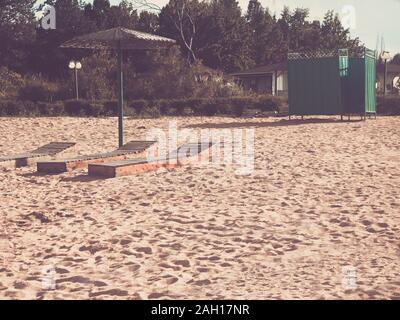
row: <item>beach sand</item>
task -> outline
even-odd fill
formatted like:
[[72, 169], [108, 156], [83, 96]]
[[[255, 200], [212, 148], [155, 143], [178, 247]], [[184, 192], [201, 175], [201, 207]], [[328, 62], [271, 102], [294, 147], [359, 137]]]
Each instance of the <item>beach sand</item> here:
[[[176, 120], [180, 128], [255, 128], [255, 171], [248, 175], [238, 175], [234, 165], [194, 164], [171, 170], [162, 170], [113, 179], [88, 178], [85, 171], [51, 175], [37, 175], [35, 167], [15, 169], [0, 168], [0, 299], [337, 299], [400, 299], [400, 117], [379, 117], [375, 120], [347, 122], [334, 121], [335, 117], [306, 122], [275, 119], [237, 119], [217, 117], [201, 118], [126, 119], [126, 140], [143, 139], [151, 128], [168, 128], [169, 121]], [[75, 141], [77, 153], [82, 154], [113, 150], [117, 141], [116, 119], [66, 118], [0, 118], [0, 156], [23, 152], [52, 141]]]

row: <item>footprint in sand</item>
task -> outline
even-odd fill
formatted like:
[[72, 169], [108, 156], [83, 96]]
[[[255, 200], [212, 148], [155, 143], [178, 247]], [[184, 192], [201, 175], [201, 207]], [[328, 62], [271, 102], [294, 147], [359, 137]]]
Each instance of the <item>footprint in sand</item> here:
[[89, 297], [92, 298], [105, 295], [112, 296], [116, 296], [120, 297], [127, 296], [129, 295], [128, 291], [124, 290], [116, 289], [112, 289], [108, 290], [96, 292], [93, 292], [89, 293]]
[[178, 278], [174, 276], [168, 276], [167, 280], [166, 278], [166, 283], [169, 285], [171, 285], [179, 281], [179, 278]]
[[152, 254], [152, 249], [149, 247], [140, 247], [136, 248], [137, 253], [138, 252], [141, 252], [147, 254]]
[[186, 260], [175, 260], [174, 263], [176, 265], [188, 268], [189, 266], [190, 268], [190, 261]]
[[156, 292], [154, 293], [152, 293], [148, 295], [148, 299], [160, 299], [162, 297], [167, 295], [167, 292], [158, 293]]
[[125, 245], [127, 245], [131, 243], [133, 241], [129, 239], [122, 239], [121, 241], [120, 239], [120, 244], [124, 246]]
[[63, 283], [66, 282], [78, 283], [85, 284], [92, 283], [92, 280], [86, 277], [80, 276], [71, 276], [73, 277], [62, 278], [64, 279], [59, 279], [57, 280], [57, 284]]
[[203, 286], [210, 285], [211, 283], [211, 281], [207, 279], [203, 280], [194, 281], [193, 284], [199, 286]]

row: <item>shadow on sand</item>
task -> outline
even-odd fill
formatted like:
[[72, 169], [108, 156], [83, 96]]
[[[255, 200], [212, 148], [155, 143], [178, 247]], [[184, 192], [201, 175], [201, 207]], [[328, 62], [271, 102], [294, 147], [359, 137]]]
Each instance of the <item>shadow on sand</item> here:
[[24, 177], [30, 178], [31, 177], [39, 177], [52, 176], [59, 175], [59, 173], [50, 173], [34, 172], [27, 172], [29, 173], [24, 173], [18, 174], [19, 176]]
[[252, 127], [275, 127], [292, 126], [310, 124], [319, 124], [330, 123], [343, 124], [364, 122], [363, 120], [359, 119], [344, 120], [336, 119], [325, 119], [312, 118], [308, 119], [294, 119], [290, 120], [286, 119], [283, 119], [279, 121], [271, 122], [256, 122], [252, 121], [244, 122], [237, 122], [215, 123], [204, 123], [192, 124], [185, 127], [186, 128], [199, 128], [220, 129], [229, 128]]
[[[80, 174], [80, 175], [72, 177], [63, 177], [59, 180], [65, 182], [89, 182], [99, 180], [104, 180], [104, 178], [102, 177], [90, 176], [86, 174]], [[53, 176], [57, 176], [61, 174], [62, 173], [46, 173], [34, 172], [32, 173], [26, 173], [20, 174], [20, 176], [28, 178], [38, 177]]]
[[82, 174], [77, 176], [71, 177], [66, 177], [61, 179], [61, 181], [66, 182], [89, 182], [101, 180], [105, 180], [105, 178], [101, 177], [94, 176], [90, 176], [86, 174]]

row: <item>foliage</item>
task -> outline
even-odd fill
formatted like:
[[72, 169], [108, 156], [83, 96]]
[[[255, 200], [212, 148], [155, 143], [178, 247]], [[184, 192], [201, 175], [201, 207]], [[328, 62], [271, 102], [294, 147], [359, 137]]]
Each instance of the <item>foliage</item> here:
[[392, 64], [395, 64], [400, 65], [400, 53], [399, 53], [395, 55], [394, 55], [393, 59], [391, 61]]
[[400, 115], [400, 96], [398, 95], [389, 95], [387, 96], [379, 96], [377, 99], [377, 110], [378, 114], [383, 115]]
[[[206, 97], [230, 97], [243, 94], [238, 87], [226, 83], [226, 78], [221, 81], [197, 81], [202, 65], [226, 73], [238, 71], [257, 65], [263, 65], [284, 61], [289, 51], [347, 48], [352, 52], [361, 50], [359, 39], [350, 38], [349, 30], [344, 29], [337, 14], [332, 11], [327, 12], [323, 21], [310, 21], [308, 9], [297, 8], [291, 11], [287, 6], [279, 16], [272, 16], [267, 7], [263, 8], [258, 0], [250, 0], [247, 13], [243, 15], [237, 0], [171, 0], [158, 11], [142, 11], [138, 13], [133, 3], [138, 1], [144, 5], [140, 9], [155, 8], [146, 0], [123, 0], [117, 5], [112, 5], [109, 0], [95, 0], [90, 3], [78, 0], [45, 0], [45, 4], [53, 5], [57, 13], [57, 29], [45, 30], [36, 27], [34, 0], [0, 0], [0, 66], [6, 66], [8, 75], [3, 77], [6, 69], [1, 69], [0, 96], [5, 98], [14, 96], [19, 92], [22, 100], [47, 101], [68, 99], [74, 97], [74, 81], [72, 73], [67, 67], [69, 60], [80, 59], [84, 68], [79, 73], [80, 97], [89, 100], [111, 100], [116, 98], [116, 62], [114, 53], [95, 53], [83, 50], [60, 50], [59, 45], [76, 36], [118, 26], [126, 27], [167, 36], [177, 40], [179, 48], [152, 53], [134, 52], [125, 55], [125, 92], [127, 100], [146, 99], [176, 99]], [[40, 74], [35, 81], [29, 80], [26, 84], [16, 83], [18, 76], [12, 71], [21, 74], [21, 79]]]
[[35, 18], [33, 8], [36, 0], [0, 0], [0, 65], [6, 66], [13, 70], [22, 72], [26, 67], [26, 59], [29, 53], [29, 46], [31, 45], [34, 38], [35, 30]]
[[53, 99], [58, 89], [57, 85], [55, 83], [47, 81], [39, 77], [33, 77], [26, 80], [23, 85], [19, 88], [18, 95], [18, 99], [35, 102], [42, 101], [50, 102], [54, 100]]
[[[146, 100], [142, 99], [129, 101], [124, 107], [124, 113], [129, 116], [135, 116], [143, 118], [165, 116], [188, 116], [192, 115], [203, 116], [224, 115], [241, 116], [246, 109], [256, 109], [262, 111], [275, 111], [285, 102], [282, 98], [267, 95], [263, 96], [232, 97], [226, 98], [201, 98]], [[63, 102], [39, 102], [16, 100], [0, 100], [0, 116], [58, 116], [62, 115], [75, 116], [89, 116], [93, 117], [104, 116], [117, 116], [117, 101], [113, 100], [108, 100], [104, 101], [98, 100], [94, 101], [88, 100], [67, 100]]]
[[23, 85], [24, 81], [23, 77], [19, 74], [15, 72], [11, 71], [6, 67], [0, 67], [0, 98], [12, 98], [17, 96], [19, 88]]
[[[82, 69], [78, 73], [78, 78], [80, 97], [90, 100], [106, 100], [115, 98], [117, 77], [116, 72], [116, 59], [108, 52], [100, 52], [82, 59]], [[69, 83], [71, 87], [74, 87], [74, 82], [72, 73]]]

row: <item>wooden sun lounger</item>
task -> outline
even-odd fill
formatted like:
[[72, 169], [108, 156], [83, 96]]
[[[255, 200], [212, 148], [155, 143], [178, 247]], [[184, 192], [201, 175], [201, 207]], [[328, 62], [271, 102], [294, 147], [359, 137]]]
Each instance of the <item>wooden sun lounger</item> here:
[[64, 153], [65, 151], [74, 147], [76, 143], [66, 142], [52, 142], [42, 146], [32, 151], [21, 154], [13, 155], [5, 157], [0, 157], [0, 166], [16, 168], [21, 167], [32, 165], [41, 160], [52, 159], [56, 155]]
[[213, 144], [208, 142], [204, 143], [191, 143], [185, 144], [176, 150], [178, 151], [173, 152], [166, 157], [150, 158], [151, 159], [142, 158], [119, 161], [108, 162], [100, 164], [90, 164], [88, 168], [88, 174], [91, 176], [99, 176], [107, 178], [112, 178], [122, 176], [131, 175], [137, 173], [149, 171], [154, 171], [162, 167], [167, 168], [172, 168], [186, 164], [191, 162], [195, 162], [205, 160], [209, 160], [212, 155], [212, 148]]
[[43, 173], [61, 173], [70, 171], [78, 169], [86, 169], [89, 164], [105, 162], [106, 161], [113, 161], [122, 160], [133, 154], [137, 154], [145, 152], [149, 147], [153, 145], [157, 141], [131, 141], [126, 144], [122, 147], [116, 150], [109, 152], [89, 155], [85, 155], [66, 159], [57, 160], [42, 162], [37, 162], [37, 171]]

